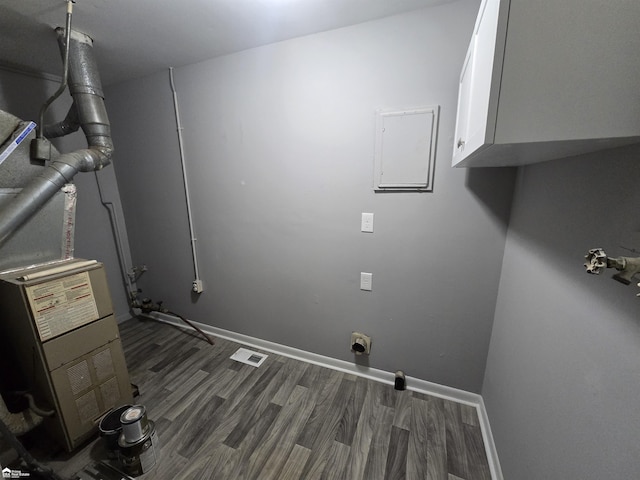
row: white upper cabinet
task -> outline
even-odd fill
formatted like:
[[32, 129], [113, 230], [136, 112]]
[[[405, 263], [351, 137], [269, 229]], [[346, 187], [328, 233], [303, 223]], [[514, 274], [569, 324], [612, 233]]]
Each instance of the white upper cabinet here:
[[472, 37], [460, 76], [456, 131], [453, 148], [453, 166], [461, 167], [522, 165], [575, 155], [640, 142], [640, 0], [615, 0], [607, 3], [597, 0], [482, 0]]

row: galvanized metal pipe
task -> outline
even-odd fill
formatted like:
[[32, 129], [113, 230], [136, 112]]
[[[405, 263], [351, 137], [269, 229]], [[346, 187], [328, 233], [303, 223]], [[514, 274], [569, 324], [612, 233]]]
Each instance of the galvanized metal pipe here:
[[74, 177], [78, 169], [70, 164], [58, 161], [52, 164], [36, 177], [10, 202], [0, 212], [0, 245], [19, 227], [34, 214], [58, 191]]
[[55, 124], [45, 125], [43, 132], [44, 137], [51, 139], [65, 136], [78, 130], [80, 127], [77, 110], [74, 102], [69, 110], [67, 115], [64, 120]]
[[64, 154], [55, 159], [16, 196], [0, 212], [0, 245], [18, 228], [40, 208], [61, 188], [72, 180], [76, 173], [99, 170], [110, 163], [113, 150], [109, 122], [104, 102], [101, 83], [92, 49], [92, 40], [85, 35], [71, 30], [67, 46], [66, 34], [63, 29], [57, 29], [59, 43], [63, 54], [69, 46], [69, 89], [74, 101], [78, 122], [86, 136], [88, 148]]

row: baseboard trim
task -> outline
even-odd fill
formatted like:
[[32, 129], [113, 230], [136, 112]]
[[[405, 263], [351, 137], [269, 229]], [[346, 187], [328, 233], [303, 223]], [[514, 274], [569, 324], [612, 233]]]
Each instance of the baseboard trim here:
[[[269, 341], [189, 320], [204, 332], [213, 336], [222, 338], [255, 348], [320, 366], [340, 371], [387, 384], [393, 385], [395, 380], [394, 373], [360, 365]], [[406, 376], [407, 389], [410, 390], [472, 406], [476, 408], [481, 428], [487, 456], [493, 480], [503, 480], [497, 453], [483, 399], [480, 395], [413, 377]], [[170, 315], [154, 312], [145, 316], [184, 329], [193, 330], [190, 326], [186, 325], [177, 318]]]
[[476, 407], [481, 428], [485, 449], [491, 472], [492, 480], [504, 480], [499, 459], [488, 416], [482, 396], [479, 396], [479, 402]]

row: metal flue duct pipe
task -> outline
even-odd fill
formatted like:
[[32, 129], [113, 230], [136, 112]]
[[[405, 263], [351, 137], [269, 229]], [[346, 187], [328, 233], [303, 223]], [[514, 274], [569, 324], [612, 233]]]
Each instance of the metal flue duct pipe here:
[[[99, 170], [110, 163], [113, 151], [109, 122], [104, 102], [102, 87], [92, 49], [92, 39], [86, 35], [72, 30], [70, 35], [69, 56], [69, 89], [74, 101], [71, 108], [76, 111], [67, 115], [65, 121], [44, 129], [51, 136], [60, 136], [76, 130], [80, 125], [86, 137], [88, 148], [61, 155], [55, 159], [0, 211], [0, 245], [55, 194], [61, 188], [72, 180], [76, 173]], [[57, 28], [58, 40], [62, 51], [66, 48], [64, 29]]]

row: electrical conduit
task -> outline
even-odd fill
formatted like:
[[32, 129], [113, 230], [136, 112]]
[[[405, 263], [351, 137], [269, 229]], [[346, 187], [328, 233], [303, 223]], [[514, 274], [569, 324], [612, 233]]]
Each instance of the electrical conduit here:
[[200, 281], [199, 270], [198, 265], [196, 244], [197, 240], [194, 231], [193, 221], [191, 209], [190, 194], [188, 183], [184, 152], [182, 131], [183, 129], [180, 118], [177, 94], [174, 81], [173, 71], [173, 67], [169, 68], [170, 83], [173, 99], [177, 130], [181, 165], [182, 169], [188, 219], [190, 234], [195, 281]]

